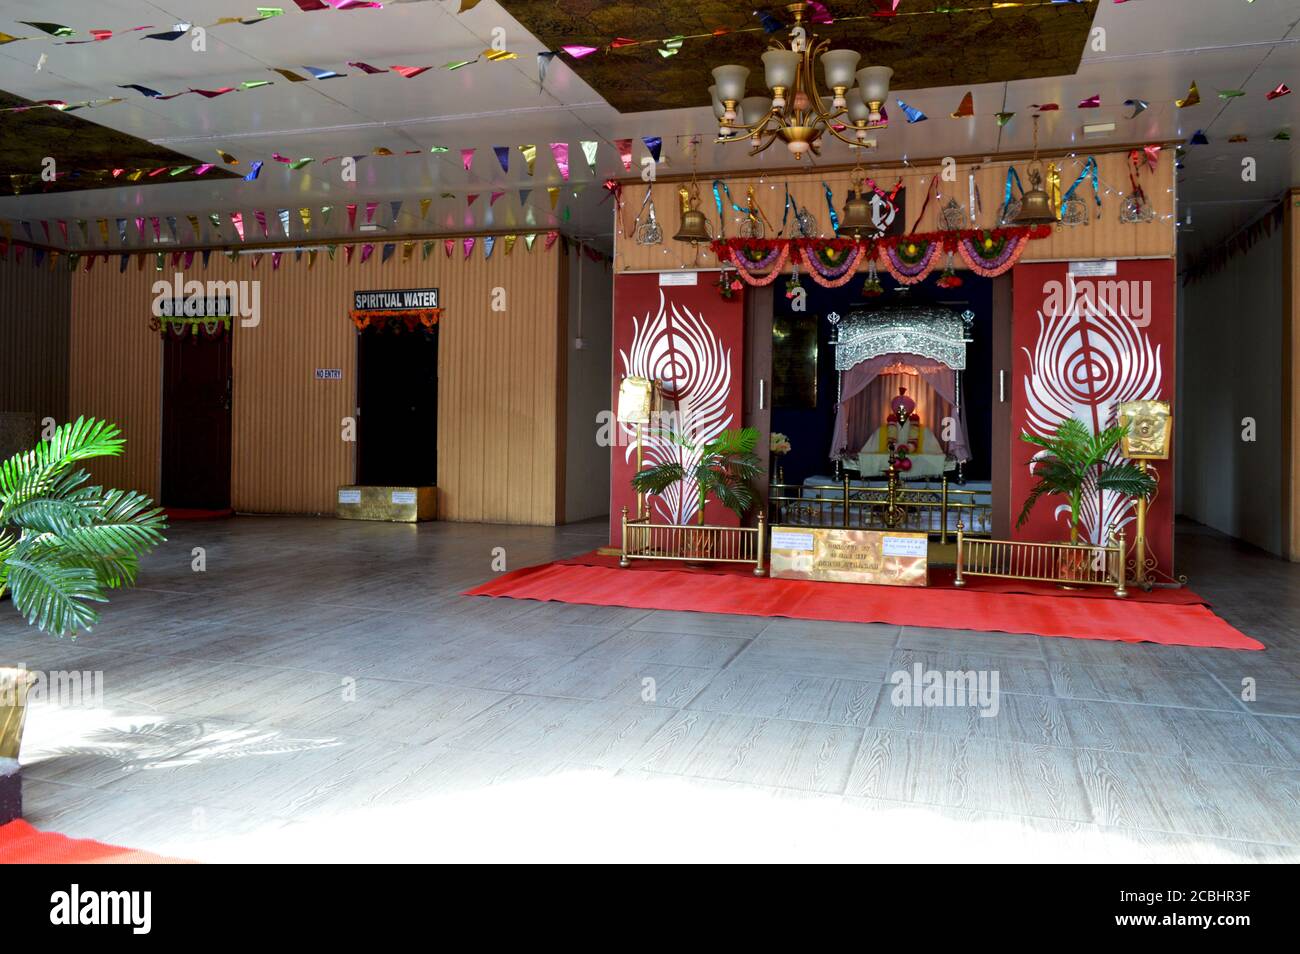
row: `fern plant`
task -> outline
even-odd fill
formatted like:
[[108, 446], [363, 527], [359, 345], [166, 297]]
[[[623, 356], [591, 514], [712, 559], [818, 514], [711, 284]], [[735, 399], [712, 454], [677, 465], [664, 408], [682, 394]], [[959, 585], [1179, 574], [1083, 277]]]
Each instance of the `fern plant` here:
[[165, 517], [149, 497], [138, 493], [89, 485], [90, 476], [77, 463], [95, 457], [121, 455], [125, 442], [115, 425], [89, 417], [57, 427], [49, 440], [0, 464], [0, 595], [10, 589], [15, 607], [33, 627], [60, 637], [93, 626], [99, 617], [91, 604], [108, 602], [105, 591], [135, 584], [140, 555], [164, 541]]
[[1108, 427], [1096, 435], [1078, 419], [1066, 418], [1050, 438], [1022, 432], [1021, 439], [1042, 449], [1035, 455], [1032, 472], [1039, 482], [1032, 488], [1017, 521], [1018, 528], [1025, 523], [1038, 500], [1047, 494], [1067, 497], [1070, 509], [1070, 542], [1078, 542], [1083, 493], [1091, 488], [1114, 491], [1133, 498], [1151, 496], [1157, 486], [1153, 477], [1130, 462], [1119, 464], [1109, 463], [1106, 458], [1127, 434], [1128, 425]]
[[755, 494], [749, 482], [762, 472], [762, 462], [755, 452], [759, 435], [755, 427], [735, 430], [727, 429], [702, 445], [678, 431], [668, 431], [662, 436], [687, 452], [683, 455], [697, 461], [689, 470], [679, 461], [668, 461], [640, 471], [632, 477], [632, 486], [639, 493], [661, 495], [674, 484], [690, 478], [694, 479], [698, 496], [697, 523], [703, 524], [707, 498], [711, 495], [742, 519], [753, 504]]

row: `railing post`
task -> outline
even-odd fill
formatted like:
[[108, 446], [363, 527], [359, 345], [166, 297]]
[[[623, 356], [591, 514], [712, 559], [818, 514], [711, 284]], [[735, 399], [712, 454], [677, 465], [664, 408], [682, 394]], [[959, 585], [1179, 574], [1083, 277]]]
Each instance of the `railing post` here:
[[962, 574], [963, 556], [964, 547], [963, 542], [963, 536], [964, 526], [959, 516], [956, 526], [956, 567], [954, 585], [960, 587], [966, 585]]
[[945, 473], [941, 478], [942, 483], [941, 510], [941, 537], [940, 541], [941, 545], [946, 545], [947, 537], [948, 492], [948, 481]]
[[1111, 542], [1116, 548], [1116, 566], [1117, 584], [1115, 595], [1120, 598], [1127, 597], [1126, 578], [1126, 566], [1127, 552], [1125, 534], [1121, 526], [1118, 532], [1112, 534]]
[[619, 563], [620, 567], [626, 568], [630, 566], [630, 561], [628, 558], [628, 508], [624, 506], [621, 512], [621, 551]]
[[764, 566], [765, 561], [766, 531], [767, 526], [764, 514], [760, 511], [757, 524], [757, 556], [755, 568], [753, 572], [755, 576], [764, 576], [766, 572]]
[[850, 481], [849, 473], [846, 469], [843, 474], [842, 483], [842, 526], [847, 529], [850, 525], [849, 512], [849, 503]]

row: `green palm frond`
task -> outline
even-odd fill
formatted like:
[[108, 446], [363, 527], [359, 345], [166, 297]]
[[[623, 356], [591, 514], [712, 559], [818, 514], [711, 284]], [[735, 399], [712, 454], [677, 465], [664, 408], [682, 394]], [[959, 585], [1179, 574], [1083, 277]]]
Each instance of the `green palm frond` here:
[[71, 564], [48, 554], [36, 559], [22, 558], [21, 550], [6, 561], [9, 573], [8, 581], [15, 607], [30, 625], [56, 636], [64, 636], [91, 625], [99, 618], [86, 603], [91, 602], [106, 602], [93, 569]]
[[1135, 498], [1150, 497], [1157, 488], [1156, 480], [1148, 473], [1131, 464], [1122, 465], [1108, 467], [1097, 477], [1097, 486], [1101, 489], [1114, 491]]
[[633, 488], [639, 493], [658, 495], [662, 493], [673, 484], [684, 479], [686, 471], [679, 461], [669, 461], [640, 471], [633, 476], [632, 481]]

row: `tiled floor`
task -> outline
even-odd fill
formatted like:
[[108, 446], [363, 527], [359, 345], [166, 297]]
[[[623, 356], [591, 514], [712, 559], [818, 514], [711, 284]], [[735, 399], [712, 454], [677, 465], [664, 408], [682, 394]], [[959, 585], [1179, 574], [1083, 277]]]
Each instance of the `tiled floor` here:
[[[7, 605], [0, 606], [0, 659], [42, 670], [103, 672], [102, 705], [33, 705], [24, 750], [26, 815], [37, 826], [192, 858], [218, 860], [514, 859], [727, 860], [948, 860], [1297, 861], [1300, 852], [1300, 569], [1193, 526], [1180, 530], [1181, 567], [1229, 620], [1270, 647], [1262, 654], [1000, 634], [809, 622], [460, 597], [457, 592], [492, 575], [493, 548], [503, 547], [511, 569], [602, 543], [601, 523], [557, 529], [437, 524], [414, 527], [311, 519], [251, 518], [174, 526], [169, 544], [146, 560], [139, 589], [116, 597], [96, 629], [72, 643], [32, 634]], [[998, 674], [997, 715], [966, 706], [898, 706], [889, 676], [917, 666]], [[207, 569], [191, 569], [199, 546]]]

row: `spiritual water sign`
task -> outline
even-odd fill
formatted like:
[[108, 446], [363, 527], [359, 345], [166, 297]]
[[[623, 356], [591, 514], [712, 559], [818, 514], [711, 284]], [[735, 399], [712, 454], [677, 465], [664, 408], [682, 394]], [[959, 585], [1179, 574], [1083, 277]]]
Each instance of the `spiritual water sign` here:
[[438, 288], [425, 288], [421, 289], [365, 291], [354, 292], [353, 311], [396, 311], [430, 309], [440, 307]]
[[832, 528], [806, 528], [774, 525], [771, 529], [770, 576], [774, 578], [908, 586], [926, 586], [928, 567], [928, 534], [922, 533]]

